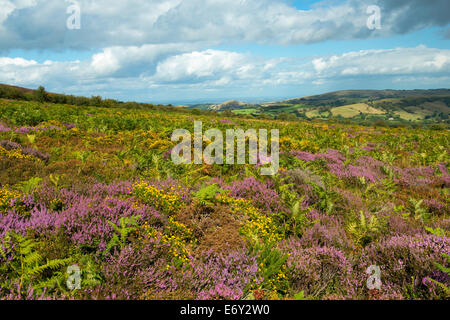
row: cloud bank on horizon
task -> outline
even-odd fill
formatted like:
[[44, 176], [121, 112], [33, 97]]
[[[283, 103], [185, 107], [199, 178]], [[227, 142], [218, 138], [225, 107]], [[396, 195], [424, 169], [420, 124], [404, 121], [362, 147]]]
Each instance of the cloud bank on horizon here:
[[[84, 0], [0, 0], [0, 82], [31, 87], [42, 85], [51, 91], [83, 95], [98, 95], [126, 100], [176, 102], [200, 100], [224, 100], [230, 98], [262, 99], [272, 97], [292, 97], [342, 89], [402, 89], [447, 87], [450, 79], [450, 0], [373, 0], [317, 1], [257, 0], [135, 0], [128, 1]], [[367, 22], [371, 15], [367, 10], [370, 5], [380, 8], [381, 29], [368, 28]], [[77, 6], [80, 12], [80, 29], [68, 29], [67, 22], [73, 12], [67, 9]]]

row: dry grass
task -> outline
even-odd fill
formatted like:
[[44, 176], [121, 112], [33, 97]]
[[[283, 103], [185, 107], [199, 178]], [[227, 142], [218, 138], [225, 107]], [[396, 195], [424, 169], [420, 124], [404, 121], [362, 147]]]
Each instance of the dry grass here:
[[179, 212], [176, 216], [176, 220], [184, 224], [193, 230], [198, 242], [197, 253], [212, 250], [219, 253], [227, 253], [245, 246], [245, 241], [239, 231], [241, 223], [237, 219], [229, 210], [226, 206], [217, 206], [213, 207], [201, 206], [197, 204], [192, 204]]

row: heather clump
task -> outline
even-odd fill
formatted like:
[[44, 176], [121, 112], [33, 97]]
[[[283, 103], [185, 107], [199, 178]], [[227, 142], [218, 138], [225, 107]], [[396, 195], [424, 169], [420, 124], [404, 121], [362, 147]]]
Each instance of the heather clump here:
[[251, 201], [257, 207], [267, 212], [276, 212], [280, 211], [284, 209], [283, 205], [280, 200], [280, 197], [269, 182], [264, 183], [257, 180], [253, 177], [243, 179], [242, 181], [236, 181], [230, 185], [220, 186], [224, 189], [231, 191], [227, 194], [231, 197], [242, 199], [247, 199]]
[[332, 247], [320, 246], [316, 246], [305, 248], [302, 243], [295, 239], [290, 239], [281, 244], [282, 250], [288, 254], [287, 265], [289, 269], [288, 277], [290, 278], [291, 288], [294, 292], [304, 291], [307, 296], [326, 299], [329, 296], [336, 295], [343, 298], [356, 298], [357, 285], [353, 275], [352, 265], [350, 261], [346, 256], [344, 252]]
[[253, 286], [257, 286], [261, 280], [258, 277], [258, 266], [256, 258], [248, 255], [245, 250], [239, 250], [226, 254], [208, 253], [197, 260], [192, 261], [193, 267], [185, 271], [182, 275], [184, 284], [187, 282], [192, 292], [196, 294], [196, 299], [215, 299], [236, 300], [245, 298], [245, 293]]
[[370, 265], [376, 265], [380, 266], [382, 274], [382, 281], [386, 286], [411, 298], [431, 298], [429, 290], [423, 284], [423, 279], [433, 274], [436, 270], [434, 263], [444, 263], [444, 259], [441, 254], [449, 254], [450, 250], [450, 239], [447, 237], [441, 237], [433, 235], [421, 234], [416, 235], [400, 235], [384, 239], [378, 243], [372, 244], [366, 249], [361, 261], [362, 270]]
[[309, 215], [310, 220], [314, 222], [312, 226], [306, 229], [299, 241], [299, 243], [305, 248], [320, 246], [332, 247], [344, 250], [351, 250], [355, 248], [353, 243], [347, 234], [345, 229], [337, 218], [322, 214], [314, 210], [312, 210]]

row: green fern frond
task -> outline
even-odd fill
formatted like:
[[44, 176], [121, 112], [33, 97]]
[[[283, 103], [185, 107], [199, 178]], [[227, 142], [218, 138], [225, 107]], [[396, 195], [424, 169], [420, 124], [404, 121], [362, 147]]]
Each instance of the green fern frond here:
[[[70, 258], [62, 259], [47, 260], [45, 264], [42, 264], [43, 258], [37, 250], [38, 243], [33, 240], [13, 232], [9, 232], [5, 237], [0, 246], [6, 249], [0, 249], [0, 253], [7, 263], [5, 263], [0, 267], [3, 271], [8, 272], [9, 280], [0, 284], [3, 288], [12, 288], [15, 283], [19, 283], [19, 292], [26, 286], [30, 286], [34, 289], [44, 288], [39, 283], [44, 283], [51, 280], [52, 276], [48, 278], [42, 278], [44, 271], [50, 270], [55, 271], [68, 264], [71, 260]], [[12, 261], [4, 258], [8, 256], [6, 251], [12, 251], [14, 259]]]
[[103, 256], [110, 252], [113, 247], [118, 246], [122, 248], [125, 246], [128, 239], [128, 237], [131, 233], [135, 232], [138, 226], [138, 221], [142, 216], [138, 214], [137, 216], [127, 217], [121, 217], [119, 220], [119, 224], [117, 225], [110, 221], [107, 221], [108, 223], [113, 229], [116, 232], [108, 243], [104, 251], [103, 252]]

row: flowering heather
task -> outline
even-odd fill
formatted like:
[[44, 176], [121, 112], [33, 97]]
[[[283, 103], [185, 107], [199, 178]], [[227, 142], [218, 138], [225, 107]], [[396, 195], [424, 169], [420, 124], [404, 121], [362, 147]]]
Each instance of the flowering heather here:
[[440, 271], [435, 271], [431, 273], [428, 277], [424, 277], [422, 280], [422, 284], [427, 287], [430, 295], [433, 296], [439, 296], [440, 292], [442, 292], [442, 287], [435, 282], [437, 282], [448, 287], [450, 286], [450, 276], [446, 273], [443, 272], [439, 270]]
[[41, 126], [31, 127], [29, 126], [17, 128], [16, 127], [15, 132], [23, 134], [27, 134], [31, 132], [46, 131], [54, 129], [56, 130], [60, 130], [62, 129], [58, 127], [53, 125], [49, 125], [47, 126]]
[[[64, 230], [67, 236], [78, 246], [88, 246], [96, 244], [99, 250], [104, 250], [106, 243], [111, 237], [114, 232], [108, 222], [109, 221], [117, 225], [120, 217], [127, 217], [141, 215], [143, 219], [151, 221], [158, 220], [160, 216], [159, 212], [145, 205], [137, 207], [133, 202], [113, 197], [102, 197], [101, 195], [85, 196], [66, 189], [61, 189], [58, 193], [58, 198], [63, 202], [63, 207], [62, 211], [56, 213], [44, 204], [37, 205], [32, 203], [29, 217], [15, 214], [13, 209], [7, 210], [6, 214], [0, 217], [0, 238], [9, 230], [13, 230], [20, 233], [25, 234], [27, 229], [31, 229], [44, 233], [55, 233], [60, 229]], [[47, 196], [43, 195], [40, 197], [44, 198]]]
[[289, 254], [287, 265], [290, 271], [289, 274], [294, 291], [304, 290], [308, 295], [318, 298], [326, 298], [330, 295], [338, 295], [343, 298], [355, 298], [356, 294], [357, 284], [352, 275], [353, 271], [352, 264], [342, 251], [331, 247], [316, 246], [308, 248], [304, 248], [298, 240], [292, 239], [282, 243], [280, 248]]
[[315, 154], [310, 154], [312, 153], [301, 151], [297, 151], [295, 150], [290, 152], [292, 155], [296, 157], [300, 160], [307, 161], [307, 162], [311, 161], [315, 161], [317, 158]]
[[70, 123], [68, 123], [64, 122], [63, 124], [66, 128], [68, 130], [72, 129], [77, 127], [76, 124]]
[[68, 297], [63, 295], [61, 296], [57, 296], [54, 294], [50, 296], [46, 294], [45, 289], [43, 290], [45, 291], [38, 295], [30, 284], [26, 289], [26, 292], [21, 292], [18, 290], [19, 286], [17, 283], [16, 288], [11, 289], [9, 293], [4, 297], [4, 300], [28, 300], [30, 301], [35, 300], [39, 300], [43, 301], [48, 300], [61, 300]]
[[394, 167], [394, 172], [396, 172], [398, 176], [395, 180], [397, 183], [408, 186], [423, 185], [428, 185], [433, 183], [434, 172], [435, 170], [430, 166], [420, 168], [405, 168], [403, 169]]
[[430, 212], [440, 215], [442, 215], [449, 212], [449, 206], [438, 201], [434, 199], [428, 199], [424, 201], [424, 203], [427, 207]]
[[192, 268], [190, 268], [182, 274], [183, 282], [188, 282], [192, 288], [191, 290], [196, 293], [198, 299], [217, 299], [236, 300], [244, 298], [245, 289], [251, 285], [257, 286], [262, 281], [258, 277], [258, 265], [256, 257], [250, 257], [243, 251], [239, 251], [223, 255], [215, 253], [207, 253], [202, 259], [191, 261]]
[[300, 151], [295, 150], [290, 152], [291, 154], [301, 160], [309, 162], [318, 160], [322, 159], [328, 162], [333, 163], [341, 163], [346, 160], [345, 159], [345, 158], [340, 151], [332, 149], [327, 149], [329, 150], [325, 153], [321, 153], [313, 154], [308, 152]]
[[357, 159], [354, 164], [345, 165], [344, 162], [346, 160], [342, 153], [336, 150], [329, 149], [327, 153], [312, 154], [307, 152], [299, 151], [291, 151], [291, 154], [301, 160], [308, 162], [315, 161], [321, 159], [326, 161], [330, 172], [334, 174], [339, 178], [344, 179], [344, 178], [348, 179], [362, 177], [371, 183], [380, 180], [383, 176], [381, 169], [384, 163], [368, 156], [363, 156]]
[[444, 259], [441, 254], [450, 254], [450, 238], [446, 237], [440, 237], [433, 235], [403, 235], [391, 237], [374, 244], [367, 248], [364, 255], [361, 260], [363, 269], [370, 265], [375, 264], [381, 267], [383, 278], [383, 283], [394, 289], [399, 290], [411, 283], [412, 279], [415, 280], [414, 284], [419, 293], [424, 295], [427, 299], [429, 291], [421, 287], [423, 278], [437, 271], [433, 262], [444, 263]]
[[371, 152], [375, 150], [375, 148], [370, 146], [367, 146], [359, 148], [365, 151]]
[[350, 249], [354, 249], [354, 245], [348, 237], [345, 230], [342, 225], [342, 224], [337, 218], [322, 214], [312, 209], [309, 214], [310, 220], [316, 222], [303, 233], [301, 239], [297, 242], [304, 247], [324, 246], [350, 250]]
[[253, 177], [243, 179], [242, 181], [236, 181], [229, 185], [223, 184], [219, 184], [220, 187], [230, 191], [228, 195], [235, 198], [251, 200], [254, 205], [266, 212], [277, 212], [281, 211], [285, 209], [281, 202], [278, 194], [273, 190], [272, 186], [268, 183], [264, 183], [257, 180]]
[[288, 170], [284, 172], [281, 173], [282, 176], [286, 178], [288, 183], [294, 183], [297, 187], [301, 185], [304, 185], [311, 182], [323, 188], [325, 187], [322, 179], [320, 176], [313, 173], [310, 170], [297, 168], [297, 169], [292, 170]]
[[260, 282], [258, 275], [258, 265], [255, 257], [248, 256], [245, 252], [239, 251], [226, 255], [222, 255], [210, 252], [199, 258], [192, 257], [188, 265], [180, 271], [174, 268], [165, 268], [168, 262], [164, 245], [156, 242], [148, 244], [140, 250], [137, 248], [127, 247], [113, 255], [108, 256], [103, 268], [103, 273], [105, 284], [89, 290], [84, 290], [83, 295], [89, 298], [129, 299], [152, 298], [150, 297], [166, 298], [177, 292], [182, 292], [187, 298], [204, 300], [205, 299], [217, 299], [236, 300], [244, 298], [245, 290], [252, 286], [256, 287]]
[[23, 147], [19, 144], [12, 141], [6, 140], [0, 140], [0, 146], [7, 150], [20, 149]]
[[62, 130], [62, 128], [64, 128], [68, 130], [75, 128], [76, 128], [76, 124], [64, 122], [58, 124], [62, 126], [61, 127], [53, 124], [46, 123], [42, 123], [36, 126], [31, 126], [15, 127], [12, 129], [8, 127], [4, 124], [0, 122], [0, 132], [8, 132], [12, 130], [17, 133], [22, 134], [27, 134], [31, 132], [47, 131], [52, 130]]
[[442, 163], [440, 163], [437, 165], [441, 173], [441, 180], [446, 187], [450, 186], [450, 175], [447, 169], [446, 164]]
[[87, 291], [83, 292], [89, 296], [102, 294], [97, 298], [108, 297], [111, 299], [139, 299], [147, 289], [159, 293], [177, 289], [177, 283], [170, 273], [165, 267], [168, 262], [167, 258], [164, 254], [164, 247], [157, 244], [149, 243], [139, 250], [138, 248], [126, 247], [120, 251], [108, 256], [102, 270], [106, 285], [99, 286], [91, 292]]
[[384, 176], [380, 169], [383, 164], [382, 162], [367, 156], [363, 156], [357, 160], [355, 165], [351, 164], [346, 166], [341, 163], [337, 162], [329, 164], [330, 172], [334, 174], [338, 177], [342, 179], [343, 178], [351, 179], [352, 178], [357, 178], [361, 177], [370, 182], [375, 182], [379, 180], [384, 177]]
[[8, 127], [7, 127], [2, 123], [0, 123], [0, 132], [9, 132], [11, 129]]

